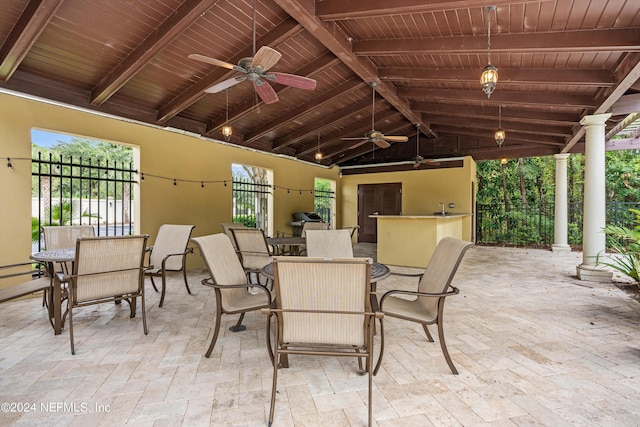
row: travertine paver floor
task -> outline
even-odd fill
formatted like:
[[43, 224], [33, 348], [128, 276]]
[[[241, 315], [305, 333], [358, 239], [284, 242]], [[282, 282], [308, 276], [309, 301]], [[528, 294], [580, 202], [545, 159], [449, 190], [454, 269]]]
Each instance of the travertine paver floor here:
[[[640, 304], [612, 285], [577, 281], [573, 275], [582, 258], [576, 253], [554, 254], [545, 250], [475, 247], [469, 251], [454, 282], [462, 292], [447, 301], [445, 327], [448, 348], [461, 375], [451, 375], [437, 343], [428, 343], [418, 325], [391, 319], [386, 320], [386, 352], [383, 366], [374, 381], [374, 420], [380, 426], [638, 426], [640, 417]], [[0, 425], [155, 426], [266, 426], [271, 385], [272, 371], [265, 345], [265, 319], [259, 314], [246, 315], [247, 330], [237, 334], [227, 330], [237, 319], [226, 315], [221, 335], [210, 360], [203, 356], [212, 331], [215, 301], [212, 291], [198, 283], [205, 275], [200, 271], [189, 272], [192, 294], [188, 296], [179, 278], [173, 279], [163, 308], [157, 307], [159, 296], [147, 284], [149, 335], [142, 334], [141, 318], [128, 319], [126, 306], [107, 304], [79, 310], [75, 316], [76, 356], [70, 355], [68, 331], [54, 337], [39, 298], [0, 304], [0, 402], [11, 403], [22, 412], [0, 412]], [[281, 371], [274, 426], [366, 426], [366, 377], [356, 375], [356, 361], [332, 358], [291, 357], [291, 368]], [[412, 279], [392, 277], [377, 284], [380, 291], [396, 287], [414, 288]]]

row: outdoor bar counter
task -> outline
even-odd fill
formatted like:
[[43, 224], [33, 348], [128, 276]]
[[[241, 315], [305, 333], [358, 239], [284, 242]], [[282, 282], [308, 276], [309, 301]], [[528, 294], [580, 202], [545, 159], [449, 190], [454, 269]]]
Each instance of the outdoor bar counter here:
[[439, 240], [446, 236], [462, 239], [462, 223], [471, 214], [461, 213], [407, 216], [387, 215], [372, 215], [371, 218], [377, 218], [377, 259], [379, 263], [400, 266], [426, 268]]

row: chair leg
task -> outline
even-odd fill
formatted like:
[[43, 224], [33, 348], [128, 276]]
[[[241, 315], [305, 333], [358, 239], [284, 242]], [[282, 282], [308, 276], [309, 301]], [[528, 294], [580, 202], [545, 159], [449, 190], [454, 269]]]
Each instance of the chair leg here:
[[143, 320], [143, 326], [144, 334], [147, 335], [148, 335], [148, 331], [147, 326], [146, 316], [145, 299], [144, 294], [142, 294], [141, 297], [141, 308]]
[[274, 355], [273, 350], [271, 344], [271, 318], [274, 314], [271, 314], [267, 316], [266, 337], [266, 339], [267, 347], [272, 364], [274, 364]]
[[427, 324], [422, 324], [423, 328], [425, 332], [429, 342], [434, 342], [434, 340], [428, 329]]
[[158, 290], [156, 286], [154, 281], [153, 276], [149, 276], [151, 280], [152, 285], [155, 291], [158, 292]]
[[216, 323], [213, 336], [209, 347], [205, 355], [205, 357], [209, 358], [212, 352], [218, 337], [221, 321], [221, 309], [218, 307], [216, 311]]
[[162, 283], [161, 298], [159, 303], [159, 307], [162, 307], [164, 302], [165, 295], [166, 289], [166, 273], [163, 269], [162, 274]]
[[442, 319], [438, 319], [438, 333], [440, 345], [447, 363], [451, 371], [455, 375], [459, 374], [458, 373], [457, 369], [456, 369], [448, 352], [445, 341], [443, 328], [442, 323]]
[[375, 368], [373, 372], [373, 375], [377, 375], [379, 369], [381, 365], [382, 360], [384, 351], [384, 333], [383, 320], [381, 317], [380, 322], [380, 354]]
[[[271, 427], [273, 422], [276, 395], [277, 391], [277, 381], [278, 367], [278, 363], [273, 363], [273, 372], [272, 389], [270, 407], [268, 426]], [[279, 340], [278, 331], [277, 319], [276, 318], [275, 332], [276, 330], [274, 360], [277, 361], [280, 357], [278, 349], [278, 344]]]
[[69, 327], [70, 341], [71, 351], [72, 355], [75, 355], [74, 342], [73, 328], [72, 313], [72, 307], [68, 306], [67, 310], [69, 313]]
[[187, 280], [187, 275], [186, 268], [183, 267], [183, 276], [185, 285], [189, 295], [191, 293]]

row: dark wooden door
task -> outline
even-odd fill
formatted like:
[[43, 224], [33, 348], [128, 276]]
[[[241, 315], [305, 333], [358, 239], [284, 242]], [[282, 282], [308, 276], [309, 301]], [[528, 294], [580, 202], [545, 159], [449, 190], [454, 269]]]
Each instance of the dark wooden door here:
[[377, 242], [377, 220], [374, 218], [370, 218], [370, 215], [401, 215], [402, 199], [401, 201], [402, 183], [386, 183], [384, 184], [362, 184], [358, 186], [358, 225], [360, 226], [358, 234], [358, 241], [373, 243]]

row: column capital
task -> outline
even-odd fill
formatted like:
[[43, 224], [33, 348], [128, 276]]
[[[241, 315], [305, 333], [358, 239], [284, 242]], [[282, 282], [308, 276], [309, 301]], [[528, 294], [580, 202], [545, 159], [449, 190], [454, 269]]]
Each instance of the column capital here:
[[557, 160], [565, 160], [569, 157], [570, 153], [560, 153], [558, 154], [554, 154], [554, 158]]
[[584, 126], [597, 125], [604, 125], [607, 119], [611, 118], [611, 113], [606, 113], [602, 114], [588, 115], [581, 119], [580, 124]]

